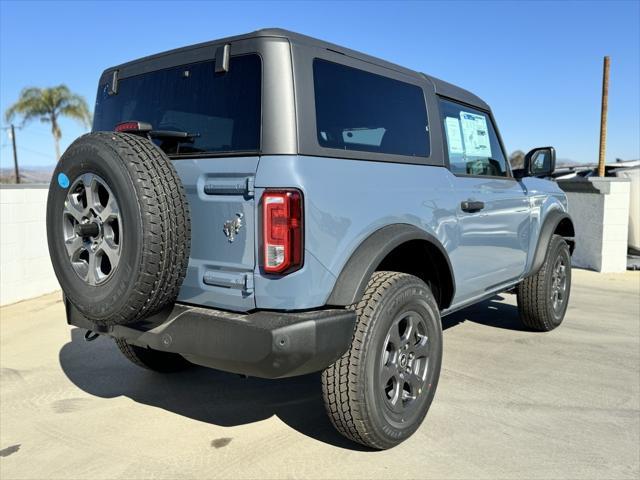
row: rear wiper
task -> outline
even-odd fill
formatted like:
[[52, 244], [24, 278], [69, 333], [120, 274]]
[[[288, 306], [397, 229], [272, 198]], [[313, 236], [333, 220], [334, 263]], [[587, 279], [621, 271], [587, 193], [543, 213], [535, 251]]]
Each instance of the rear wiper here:
[[156, 138], [166, 140], [173, 140], [177, 142], [188, 142], [193, 143], [194, 139], [200, 136], [200, 133], [191, 133], [178, 130], [153, 130], [152, 125], [146, 122], [134, 121], [126, 121], [116, 124], [115, 131], [135, 134], [152, 138]]
[[177, 142], [188, 142], [193, 143], [195, 139], [201, 135], [198, 133], [191, 133], [182, 131], [174, 130], [152, 130], [147, 133], [150, 138], [156, 138], [164, 140], [173, 140]]

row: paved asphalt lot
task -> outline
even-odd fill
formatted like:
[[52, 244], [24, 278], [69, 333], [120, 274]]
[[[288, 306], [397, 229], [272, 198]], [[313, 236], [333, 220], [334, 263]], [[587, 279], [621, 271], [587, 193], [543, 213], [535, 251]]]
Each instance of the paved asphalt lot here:
[[386, 478], [639, 478], [640, 470], [640, 273], [604, 275], [574, 270], [574, 288], [567, 318], [560, 329], [545, 335], [521, 330], [512, 295], [505, 295], [446, 318], [443, 372], [435, 401], [425, 423], [409, 441], [387, 452], [366, 451], [335, 434], [324, 414], [317, 375], [278, 381], [248, 379], [203, 368], [168, 376], [150, 373], [129, 364], [107, 338], [85, 343], [82, 331], [66, 326], [58, 293], [0, 309], [0, 336], [0, 477], [4, 480], [15, 478]]

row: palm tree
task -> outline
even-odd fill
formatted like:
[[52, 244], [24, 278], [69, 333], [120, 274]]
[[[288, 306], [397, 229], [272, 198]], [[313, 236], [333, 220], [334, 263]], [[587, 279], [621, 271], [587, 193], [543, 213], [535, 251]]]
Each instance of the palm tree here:
[[22, 124], [38, 118], [42, 122], [51, 124], [51, 131], [54, 138], [57, 161], [60, 157], [60, 140], [62, 133], [59, 124], [60, 117], [68, 117], [76, 120], [86, 127], [91, 127], [91, 115], [86, 101], [82, 96], [72, 93], [65, 84], [50, 88], [44, 88], [30, 87], [23, 89], [17, 102], [8, 108], [5, 113], [5, 117], [8, 124], [17, 115], [22, 116]]

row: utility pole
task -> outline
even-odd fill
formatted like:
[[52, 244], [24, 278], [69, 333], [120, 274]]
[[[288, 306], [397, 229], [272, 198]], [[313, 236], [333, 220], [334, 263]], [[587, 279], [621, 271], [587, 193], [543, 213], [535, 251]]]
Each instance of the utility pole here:
[[11, 124], [10, 129], [13, 149], [14, 167], [15, 172], [16, 184], [20, 184], [20, 177], [19, 173], [17, 153], [15, 133], [15, 129], [13, 124]]
[[598, 169], [598, 177], [605, 177], [605, 161], [606, 141], [608, 98], [609, 75], [610, 65], [610, 56], [604, 56], [603, 72], [602, 95], [601, 111], [600, 134], [599, 156]]

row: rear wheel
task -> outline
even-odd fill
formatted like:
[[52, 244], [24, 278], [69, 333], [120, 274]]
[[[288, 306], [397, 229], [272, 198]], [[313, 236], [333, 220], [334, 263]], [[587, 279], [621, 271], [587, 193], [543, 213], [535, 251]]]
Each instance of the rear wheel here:
[[115, 342], [119, 349], [129, 361], [140, 367], [150, 370], [162, 373], [169, 373], [181, 371], [193, 366], [193, 365], [180, 355], [172, 352], [164, 352], [138, 346], [127, 343], [124, 339], [115, 339]]
[[517, 301], [521, 320], [528, 328], [538, 331], [549, 331], [558, 327], [563, 321], [568, 305], [571, 286], [571, 260], [569, 247], [561, 236], [553, 235], [542, 267], [536, 274], [523, 280], [517, 288]]
[[338, 431], [350, 439], [375, 449], [387, 449], [399, 444], [415, 432], [423, 420], [433, 399], [440, 374], [442, 351], [442, 333], [438, 307], [428, 286], [416, 276], [394, 272], [375, 272], [371, 279], [362, 300], [355, 307], [358, 317], [351, 347], [335, 364], [327, 368], [322, 374], [323, 396], [330, 419]]

